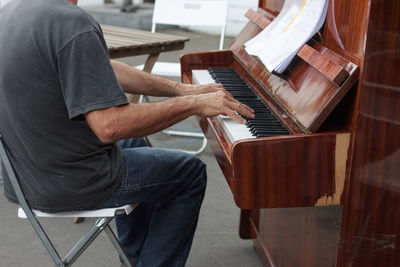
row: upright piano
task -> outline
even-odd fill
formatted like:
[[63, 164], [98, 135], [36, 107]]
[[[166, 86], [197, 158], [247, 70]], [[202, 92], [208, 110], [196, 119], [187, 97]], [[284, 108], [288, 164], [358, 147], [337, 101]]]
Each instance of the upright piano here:
[[245, 14], [249, 21], [227, 50], [185, 54], [181, 58], [182, 81], [188, 83], [219, 82], [238, 99], [253, 107], [258, 114], [255, 120], [248, 120], [247, 125], [240, 125], [223, 116], [198, 119], [231, 190], [236, 204], [241, 210], [239, 236], [246, 239], [253, 239], [254, 245], [266, 266], [400, 266], [400, 37], [400, 1], [370, 0], [330, 0], [326, 21], [320, 32], [301, 48], [287, 70], [282, 74], [270, 73], [256, 57], [248, 55], [243, 46], [245, 42], [255, 36], [277, 16], [285, 0], [260, 0], [258, 11], [250, 10]]

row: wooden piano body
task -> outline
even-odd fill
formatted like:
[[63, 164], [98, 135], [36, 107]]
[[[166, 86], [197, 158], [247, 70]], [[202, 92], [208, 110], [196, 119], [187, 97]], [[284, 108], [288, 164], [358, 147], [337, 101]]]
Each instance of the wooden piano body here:
[[254, 36], [277, 15], [285, 0], [260, 0], [258, 12], [248, 12], [249, 22], [232, 44], [229, 50], [186, 54], [181, 57], [182, 81], [193, 83], [192, 71], [212, 67], [229, 67], [236, 70], [292, 134], [284, 136], [267, 137], [231, 142], [216, 118], [199, 118], [200, 125], [207, 138], [232, 192], [236, 204], [242, 209], [239, 233], [242, 238], [251, 238], [266, 266], [400, 266], [400, 74], [400, 2], [379, 0], [330, 0], [327, 18], [319, 40], [312, 40], [303, 48], [284, 74], [278, 76], [268, 72], [258, 59], [246, 53], [242, 45]]

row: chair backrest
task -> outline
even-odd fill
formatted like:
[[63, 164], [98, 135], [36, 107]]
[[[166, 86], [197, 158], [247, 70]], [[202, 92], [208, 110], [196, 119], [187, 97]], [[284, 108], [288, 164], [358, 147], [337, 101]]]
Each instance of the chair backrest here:
[[152, 24], [152, 32], [155, 32], [156, 24], [163, 24], [183, 26], [213, 26], [220, 27], [220, 41], [219, 50], [223, 49], [223, 45], [226, 25], [226, 20], [228, 7], [228, 3], [224, 0], [218, 1], [196, 0], [156, 0], [154, 6], [154, 10]]

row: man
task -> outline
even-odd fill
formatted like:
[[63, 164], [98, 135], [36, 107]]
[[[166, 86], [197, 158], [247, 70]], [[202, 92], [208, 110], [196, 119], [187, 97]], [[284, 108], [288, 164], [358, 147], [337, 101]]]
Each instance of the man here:
[[[135, 266], [183, 266], [189, 253], [206, 184], [205, 166], [201, 161], [190, 155], [175, 151], [146, 147], [143, 137], [163, 129], [192, 115], [209, 116], [225, 114], [240, 122], [245, 122], [236, 112], [253, 117], [253, 110], [236, 101], [218, 85], [197, 86], [178, 83], [144, 73], [117, 61], [110, 61], [100, 27], [92, 17], [78, 7], [76, 0], [13, 0], [0, 10], [0, 131], [4, 138], [12, 163], [19, 178], [26, 197], [32, 208], [50, 212], [96, 208], [113, 207], [130, 203], [141, 203], [130, 216], [118, 216], [116, 220], [120, 242]], [[123, 91], [128, 93], [175, 97], [159, 103], [129, 104]], [[10, 201], [17, 202], [14, 194], [5, 176], [5, 194]]]

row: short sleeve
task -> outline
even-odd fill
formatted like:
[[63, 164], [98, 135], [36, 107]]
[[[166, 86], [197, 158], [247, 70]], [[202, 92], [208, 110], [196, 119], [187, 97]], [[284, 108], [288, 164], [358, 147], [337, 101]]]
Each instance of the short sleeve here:
[[79, 35], [69, 42], [57, 55], [58, 72], [59, 72], [61, 88], [64, 98], [70, 119], [93, 110], [107, 108], [121, 105], [129, 103], [123, 91], [118, 82], [110, 61], [104, 39], [94, 31], [90, 31]]

